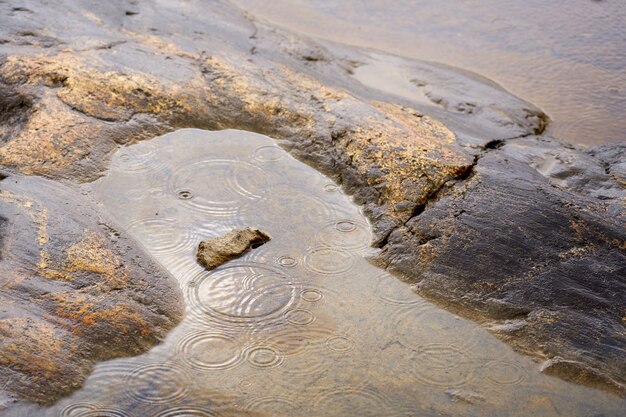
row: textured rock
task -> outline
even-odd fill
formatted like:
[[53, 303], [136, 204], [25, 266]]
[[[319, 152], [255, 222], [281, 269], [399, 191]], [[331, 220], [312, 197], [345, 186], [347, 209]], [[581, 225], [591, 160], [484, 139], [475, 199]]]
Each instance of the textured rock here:
[[[475, 103], [474, 113], [450, 112], [436, 104], [425, 106], [415, 103], [388, 104], [385, 95], [367, 88], [350, 75], [352, 67], [376, 60], [363, 51], [349, 52], [331, 45], [320, 45], [251, 22], [225, 2], [185, 2], [184, 8], [172, 3], [141, 3], [135, 16], [124, 15], [125, 2], [115, 1], [94, 7], [68, 0], [44, 6], [26, 17], [11, 13], [10, 2], [0, 6], [7, 9], [0, 27], [0, 36], [8, 40], [0, 49], [0, 82], [15, 95], [34, 98], [30, 113], [0, 147], [0, 164], [25, 173], [85, 182], [98, 177], [106, 168], [109, 155], [117, 145], [146, 139], [183, 126], [212, 129], [237, 128], [267, 134], [281, 140], [297, 156], [340, 180], [376, 221], [377, 240], [382, 240], [391, 229], [409, 218], [414, 208], [449, 180], [465, 174], [474, 159], [456, 141], [456, 134], [476, 138], [476, 125], [493, 125], [494, 114], [498, 114], [497, 127], [482, 133], [493, 139], [534, 133], [542, 129], [545, 117], [538, 109], [473, 76], [448, 70], [445, 78], [438, 75], [442, 68], [424, 63], [420, 66], [425, 83], [445, 96], [445, 85], [457, 84], [447, 101], [455, 102], [459, 90], [468, 91], [461, 99]], [[442, 117], [459, 129], [455, 132], [425, 114], [425, 110]], [[505, 107], [499, 108], [489, 97], [507, 98]], [[332, 51], [342, 58], [310, 60], [310, 56], [331, 56]], [[33, 34], [26, 39], [18, 34], [26, 31]]]
[[145, 256], [135, 243], [115, 228], [112, 223], [94, 210], [92, 204], [73, 189], [41, 178], [11, 175], [0, 182], [0, 286], [0, 394], [47, 404], [81, 386], [95, 361], [140, 353], [157, 343], [182, 317], [181, 299], [178, 287], [171, 278]]
[[[45, 176], [57, 180], [79, 182], [95, 180], [105, 171], [111, 154], [118, 146], [150, 138], [184, 126], [211, 129], [235, 128], [269, 134], [296, 156], [333, 177], [362, 204], [376, 231], [375, 245], [383, 249], [377, 261], [418, 285], [420, 293], [480, 322], [524, 352], [546, 360], [557, 358], [589, 368], [587, 381], [619, 392], [625, 383], [624, 198], [624, 144], [585, 150], [533, 135], [541, 134], [549, 118], [538, 109], [475, 75], [445, 67], [301, 38], [252, 21], [225, 1], [141, 2], [128, 15], [126, 1], [89, 3], [67, 0], [39, 4], [29, 13], [16, 13], [17, 1], [0, 2], [0, 164], [11, 171]], [[370, 67], [380, 72], [380, 61], [413, 74], [405, 84], [423, 89], [427, 103], [359, 78], [358, 69]], [[56, 324], [17, 322], [4, 332], [25, 335], [20, 345], [64, 329]], [[20, 392], [28, 398], [44, 398], [46, 391], [26, 384]], [[71, 319], [80, 308], [67, 302], [55, 310]], [[54, 223], [78, 233], [84, 225], [61, 219]], [[62, 370], [45, 379], [65, 381]], [[147, 310], [161, 304], [153, 300], [144, 303]], [[14, 304], [30, 306], [29, 296]], [[141, 296], [145, 290], [138, 290], [123, 297]], [[105, 331], [101, 343], [116, 336]], [[586, 382], [570, 371], [572, 380]], [[19, 360], [32, 364], [26, 353]], [[40, 362], [31, 371], [49, 366]], [[9, 219], [0, 224], [7, 231]], [[86, 236], [76, 235], [75, 244]]]
[[258, 229], [246, 228], [239, 230], [234, 230], [220, 237], [205, 240], [199, 243], [196, 255], [198, 262], [208, 270], [214, 269], [222, 264], [238, 257], [250, 250], [267, 242], [272, 238]]
[[562, 357], [559, 366], [544, 367], [555, 375], [596, 386], [601, 385], [622, 395], [626, 393], [624, 378], [626, 374], [624, 316], [626, 309], [626, 191], [617, 178], [605, 173], [602, 161], [595, 160], [582, 151], [545, 138], [526, 138], [483, 153], [468, 178], [444, 189], [423, 207], [420, 213], [393, 232], [377, 259], [382, 265], [416, 283], [419, 292], [485, 324], [497, 335], [529, 354], [549, 358]]

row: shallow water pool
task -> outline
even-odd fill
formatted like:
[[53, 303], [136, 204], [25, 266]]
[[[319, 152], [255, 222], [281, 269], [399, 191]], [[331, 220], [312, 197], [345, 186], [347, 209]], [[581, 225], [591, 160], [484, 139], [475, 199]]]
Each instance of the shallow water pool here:
[[[129, 233], [176, 278], [185, 294], [186, 310], [184, 321], [157, 347], [139, 356], [100, 363], [81, 390], [50, 408], [20, 415], [79, 417], [268, 416], [565, 416], [620, 416], [626, 403], [607, 393], [578, 386], [539, 373], [537, 363], [519, 355], [472, 322], [451, 314], [418, 297], [408, 285], [367, 262], [371, 232], [367, 219], [334, 182], [291, 157], [266, 136], [240, 131], [211, 132], [186, 129], [118, 150], [107, 175], [86, 188]], [[242, 226], [258, 227], [272, 235], [272, 241], [208, 273], [195, 261], [195, 249], [200, 241]]]

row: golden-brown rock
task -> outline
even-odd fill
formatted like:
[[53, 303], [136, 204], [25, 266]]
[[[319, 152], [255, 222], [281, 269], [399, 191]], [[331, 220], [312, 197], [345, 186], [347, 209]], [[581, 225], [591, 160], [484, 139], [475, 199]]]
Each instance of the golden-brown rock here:
[[12, 396], [42, 403], [50, 403], [79, 387], [88, 375], [95, 361], [140, 353], [157, 343], [182, 317], [181, 293], [173, 280], [148, 258], [135, 243], [121, 232], [74, 189], [48, 180], [14, 174], [0, 182], [0, 305], [0, 386]]
[[255, 248], [266, 243], [271, 239], [269, 235], [257, 229], [248, 228], [233, 230], [220, 237], [203, 240], [199, 245], [196, 254], [198, 262], [208, 270], [214, 269], [222, 264], [238, 257], [249, 251], [251, 248]]

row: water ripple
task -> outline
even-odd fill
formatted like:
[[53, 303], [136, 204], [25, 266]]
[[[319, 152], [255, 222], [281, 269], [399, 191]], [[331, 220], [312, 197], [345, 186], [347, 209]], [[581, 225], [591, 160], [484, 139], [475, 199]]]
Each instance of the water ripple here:
[[338, 336], [334, 336], [327, 339], [326, 344], [329, 349], [333, 351], [342, 353], [350, 351], [354, 349], [355, 344], [349, 337], [340, 335]]
[[197, 331], [187, 335], [181, 339], [178, 345], [178, 352], [181, 359], [193, 368], [204, 370], [219, 370], [231, 368], [237, 366], [243, 359], [243, 352], [238, 342], [234, 339], [220, 333], [208, 331]]
[[481, 369], [481, 373], [484, 374], [485, 378], [496, 386], [507, 385], [517, 385], [523, 383], [527, 376], [525, 371], [518, 365], [514, 363], [500, 360], [496, 360], [488, 363]]
[[380, 299], [389, 304], [405, 305], [412, 304], [420, 304], [425, 305], [425, 301], [411, 290], [407, 285], [401, 282], [397, 278], [386, 272], [383, 272], [375, 278], [374, 292]]
[[156, 404], [160, 404], [169, 403], [182, 398], [187, 394], [188, 386], [188, 377], [180, 368], [165, 364], [156, 364], [150, 364], [142, 365], [131, 370], [128, 374], [125, 379], [127, 394], [134, 399], [144, 402]]
[[291, 268], [296, 267], [299, 263], [299, 262], [296, 257], [289, 255], [283, 255], [277, 258], [276, 259], [276, 264], [282, 267], [287, 268]]
[[77, 402], [69, 405], [63, 408], [60, 413], [60, 417], [76, 417], [81, 415], [86, 412], [95, 410], [101, 406], [99, 404], [90, 402]]
[[479, 328], [473, 323], [450, 314], [441, 314], [440, 310], [430, 304], [424, 302], [419, 304], [398, 308], [391, 318], [391, 322], [396, 323], [396, 333], [401, 344], [408, 348], [416, 350], [427, 344], [454, 345], [468, 353], [478, 346], [481, 333]]
[[307, 288], [302, 290], [300, 294], [300, 298], [305, 301], [311, 303], [319, 301], [323, 298], [323, 293], [321, 290], [313, 288]]
[[258, 161], [263, 163], [268, 162], [274, 162], [279, 160], [283, 158], [286, 154], [284, 150], [277, 146], [262, 146], [256, 149], [254, 153], [253, 158]]
[[[247, 203], [238, 210], [237, 217], [239, 222], [243, 224], [252, 220], [260, 227], [278, 230], [287, 235], [297, 230], [301, 232], [307, 229], [315, 230], [322, 224], [335, 217], [336, 210], [331, 204], [314, 194], [299, 191], [295, 191], [293, 187], [281, 187], [273, 188], [271, 194], [275, 199], [261, 200]], [[289, 195], [289, 199], [284, 199], [279, 196]]]
[[234, 323], [250, 323], [266, 321], [281, 316], [293, 303], [296, 296], [296, 286], [284, 272], [270, 266], [261, 264], [239, 264], [224, 266], [208, 273], [202, 272], [190, 282], [189, 295], [192, 311], [205, 313], [221, 322]]
[[[180, 201], [194, 210], [215, 216], [231, 216], [237, 213], [238, 209], [245, 201], [261, 199], [268, 189], [269, 185], [262, 169], [249, 163], [236, 160], [226, 160], [215, 159], [192, 162], [186, 162], [173, 172], [169, 185], [170, 192], [174, 195], [179, 197], [181, 192], [186, 194], [190, 197]], [[221, 182], [219, 188], [211, 181], [207, 181], [206, 178], [219, 178]]]
[[326, 411], [328, 415], [341, 416], [380, 417], [388, 414], [389, 406], [389, 402], [385, 396], [379, 391], [370, 387], [340, 387], [327, 391], [317, 398], [314, 404], [315, 409]]
[[171, 218], [152, 218], [138, 219], [127, 225], [127, 230], [133, 235], [140, 239], [146, 248], [152, 253], [156, 255], [187, 254], [194, 250], [202, 238], [190, 228], [182, 228], [178, 220]]
[[266, 330], [258, 337], [259, 343], [265, 344], [269, 344], [274, 347], [277, 351], [286, 356], [301, 354], [306, 351], [312, 354], [316, 352], [321, 352], [327, 340], [333, 336], [333, 330], [325, 327], [319, 326], [316, 322], [306, 326], [292, 325], [284, 325]]
[[334, 192], [338, 191], [340, 187], [337, 184], [333, 183], [328, 183], [323, 186], [324, 191], [329, 192]]
[[183, 406], [179, 407], [176, 407], [165, 410], [153, 415], [155, 417], [215, 417], [218, 415], [216, 413], [208, 409], [192, 406]]
[[300, 326], [307, 325], [311, 323], [315, 320], [315, 316], [311, 311], [303, 309], [294, 309], [286, 312], [284, 316], [286, 318], [287, 322], [296, 325]]
[[342, 219], [331, 223], [324, 227], [318, 235], [318, 239], [329, 246], [336, 247], [350, 251], [359, 251], [368, 248], [370, 245], [371, 234], [368, 224], [349, 219]]
[[250, 412], [259, 412], [267, 414], [269, 416], [291, 416], [296, 406], [294, 401], [285, 397], [267, 396], [250, 400], [243, 405], [243, 410]]
[[309, 250], [304, 261], [306, 267], [313, 272], [325, 275], [338, 275], [343, 274], [351, 270], [354, 266], [356, 259], [352, 254], [342, 249], [334, 247], [321, 246]]
[[465, 385], [473, 378], [473, 367], [468, 365], [468, 361], [464, 351], [453, 345], [445, 344], [429, 344], [421, 347], [411, 355], [411, 362], [415, 376], [421, 381], [428, 385], [457, 388]]
[[277, 349], [269, 345], [261, 345], [259, 346], [254, 346], [246, 350], [245, 355], [249, 364], [257, 368], [274, 368], [283, 364], [284, 357]]
[[136, 175], [139, 174], [155, 174], [167, 170], [165, 163], [156, 157], [159, 151], [158, 147], [148, 141], [136, 146], [130, 146], [122, 148], [119, 153], [115, 156], [111, 162], [111, 171]]
[[287, 377], [297, 379], [289, 379], [288, 381], [300, 381], [303, 379], [308, 380], [325, 372], [330, 368], [332, 362], [330, 357], [322, 355], [316, 352], [305, 351], [304, 353], [285, 357], [285, 362], [282, 371]]
[[88, 410], [76, 415], [76, 417], [129, 417], [130, 415], [125, 412], [125, 411], [113, 408], [97, 408], [92, 410]]

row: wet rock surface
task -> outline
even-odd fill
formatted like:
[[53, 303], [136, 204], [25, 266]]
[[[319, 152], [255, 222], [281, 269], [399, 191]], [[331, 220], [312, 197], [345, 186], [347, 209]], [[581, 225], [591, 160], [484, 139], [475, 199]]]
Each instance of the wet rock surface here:
[[[369, 88], [352, 75], [357, 67], [380, 60], [364, 51], [353, 51], [334, 45], [322, 45], [252, 22], [227, 3], [186, 2], [183, 8], [180, 4], [150, 3], [138, 5], [137, 15], [124, 15], [125, 2], [114, 2], [92, 8], [69, 1], [43, 6], [28, 16], [7, 14], [0, 35], [8, 40], [3, 46], [0, 67], [4, 88], [20, 96], [35, 96], [30, 116], [0, 149], [0, 163], [21, 172], [84, 181], [96, 179], [106, 168], [109, 154], [120, 144], [134, 143], [182, 127], [214, 129], [236, 128], [272, 135], [297, 156], [338, 179], [360, 200], [375, 221], [377, 239], [383, 239], [393, 226], [409, 219], [413, 208], [446, 182], [466, 173], [474, 159], [457, 143], [455, 134], [472, 144], [540, 132], [547, 117], [539, 110], [474, 75], [447, 70], [424, 63], [419, 66], [420, 80], [428, 84], [428, 91], [436, 91], [455, 106], [471, 105], [473, 112], [449, 111], [438, 100], [418, 104]], [[56, 41], [41, 47], [43, 33]], [[455, 133], [427, 112], [456, 129]], [[33, 33], [26, 40], [20, 33]], [[402, 61], [411, 71], [411, 61]]]
[[[267, 136], [236, 130], [211, 131], [184, 129], [118, 150], [105, 177], [88, 186], [110, 214], [126, 229], [179, 281], [187, 305], [185, 318], [159, 346], [139, 356], [100, 363], [80, 391], [34, 416], [55, 416], [83, 406], [92, 413], [113, 408], [122, 417], [167, 416], [173, 413], [216, 416], [238, 415], [287, 416], [495, 416], [621, 416], [625, 401], [609, 394], [544, 375], [535, 362], [515, 352], [474, 323], [439, 308], [414, 293], [408, 285], [368, 262], [372, 232], [362, 211], [332, 180], [289, 156]], [[273, 237], [271, 241], [209, 272], [193, 259], [199, 242], [209, 236], [217, 238], [246, 225], [256, 225]], [[145, 169], [131, 173], [131, 156], [142, 159]]]
[[104, 216], [97, 212], [90, 201], [77, 195], [76, 190], [48, 180], [12, 174], [0, 181], [0, 223], [1, 243], [0, 260], [1, 280], [0, 305], [0, 392], [4, 401], [10, 403], [11, 399], [24, 399], [41, 403], [50, 403], [80, 387], [97, 360], [139, 354], [157, 343], [182, 317], [180, 291], [168, 274], [150, 260], [138, 246]]
[[230, 260], [235, 259], [253, 248], [259, 247], [271, 239], [267, 234], [257, 229], [245, 228], [246, 229], [234, 230], [220, 237], [204, 240], [198, 245], [196, 256], [198, 262], [208, 270], [212, 270]]
[[[495, 334], [533, 356], [576, 362], [605, 377], [606, 386], [621, 393], [624, 382], [624, 222], [624, 147], [618, 144], [584, 151], [540, 136], [549, 118], [538, 109], [477, 76], [443, 67], [305, 39], [250, 20], [239, 10], [224, 2], [160, 2], [132, 4], [120, 1], [92, 4], [67, 0], [48, 4], [25, 5], [12, 1], [0, 2], [0, 164], [10, 171], [45, 176], [58, 181], [89, 182], [104, 174], [115, 149], [183, 127], [212, 129], [235, 128], [271, 135], [294, 155], [336, 179], [364, 208], [374, 227], [374, 245], [383, 249], [378, 261], [418, 285], [419, 292], [489, 326]], [[398, 92], [397, 85], [373, 85], [362, 68], [386, 71], [385, 60], [402, 69], [397, 75], [403, 93], [407, 84], [422, 91], [417, 100]], [[84, 226], [57, 221], [79, 234]], [[144, 308], [157, 308], [152, 299]], [[168, 285], [165, 277], [154, 285]], [[144, 289], [132, 293], [141, 299]], [[26, 398], [39, 395], [25, 390]]]
[[529, 138], [513, 142], [481, 156], [468, 178], [448, 187], [426, 204], [421, 212], [391, 234], [378, 259], [387, 269], [400, 273], [417, 284], [418, 292], [437, 299], [482, 321], [498, 335], [529, 354], [551, 358], [562, 356], [568, 360], [553, 361], [546, 369], [557, 375], [596, 386], [601, 385], [625, 395], [623, 376], [626, 372], [624, 357], [625, 336], [624, 327], [626, 259], [624, 233], [626, 226], [625, 192], [622, 179], [609, 174], [611, 167], [581, 151], [544, 138]]

